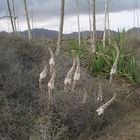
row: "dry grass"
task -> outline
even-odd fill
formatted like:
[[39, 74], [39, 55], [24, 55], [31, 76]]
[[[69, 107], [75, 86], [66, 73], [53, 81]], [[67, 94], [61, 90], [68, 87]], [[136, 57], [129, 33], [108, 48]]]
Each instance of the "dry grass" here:
[[[0, 36], [0, 138], [4, 138], [7, 140], [19, 140], [40, 139], [44, 137], [49, 139], [66, 140], [66, 139], [71, 140], [76, 139], [74, 140], [96, 139], [106, 134], [108, 130], [116, 124], [123, 120], [129, 112], [134, 112], [140, 104], [138, 100], [139, 96], [137, 97], [134, 93], [128, 98], [126, 98], [129, 93], [130, 87], [123, 82], [119, 81], [115, 82], [115, 87], [117, 95], [117, 99], [107, 108], [103, 116], [99, 117], [96, 111], [98, 107], [112, 98], [114, 91], [111, 87], [107, 79], [93, 78], [87, 70], [81, 67], [81, 78], [73, 92], [64, 92], [64, 79], [72, 65], [73, 59], [65, 54], [61, 54], [61, 56], [56, 59], [56, 76], [55, 87], [54, 91], [52, 95], [52, 100], [50, 108], [52, 110], [47, 109], [48, 99], [47, 84], [50, 78], [50, 74], [47, 74], [47, 78], [42, 81], [42, 94], [40, 94], [38, 83], [39, 75], [47, 61], [49, 62], [50, 54], [47, 48], [34, 45], [25, 41], [25, 40], [18, 38], [4, 36]], [[102, 84], [103, 98], [102, 102], [98, 102], [97, 100], [99, 88], [99, 82]], [[86, 94], [86, 101], [83, 102], [84, 99]]]

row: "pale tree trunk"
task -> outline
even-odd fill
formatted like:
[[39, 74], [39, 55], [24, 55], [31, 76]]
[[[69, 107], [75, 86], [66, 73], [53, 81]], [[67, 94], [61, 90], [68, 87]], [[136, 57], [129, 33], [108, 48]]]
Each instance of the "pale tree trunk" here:
[[57, 46], [56, 55], [59, 55], [60, 54], [60, 50], [62, 42], [63, 26], [64, 26], [64, 14], [65, 4], [65, 0], [61, 0], [61, 11], [60, 20], [59, 33], [58, 37]]
[[138, 31], [138, 40], [140, 35], [139, 30], [140, 32], [139, 27], [140, 27], [139, 24], [139, 9], [137, 9], [137, 19]]
[[[17, 31], [20, 31], [19, 22], [19, 20], [17, 16], [16, 19]], [[19, 33], [20, 35], [20, 32]]]
[[31, 15], [31, 29], [34, 29], [34, 14], [32, 10]]
[[13, 20], [15, 32], [17, 31], [16, 20], [15, 7], [15, 0], [12, 0], [12, 4], [13, 16]]
[[135, 6], [134, 8], [134, 16], [133, 14], [134, 20], [134, 28], [135, 26], [135, 17], [136, 19], [135, 14]]
[[30, 20], [28, 10], [27, 4], [27, 0], [24, 0], [24, 5], [26, 18], [27, 22], [28, 30], [28, 37], [30, 41], [32, 38], [31, 33]]
[[96, 51], [96, 0], [93, 0], [93, 41], [92, 39], [93, 42], [92, 43], [93, 53], [97, 52]]
[[9, 0], [7, 0], [7, 4], [10, 17], [12, 29], [13, 31], [14, 34], [15, 32], [14, 25], [13, 18], [10, 6], [10, 4]]
[[[73, 78], [72, 90], [73, 92], [76, 86], [76, 84], [80, 79], [80, 60], [78, 54], [76, 54], [76, 62], [77, 64], [75, 72]], [[76, 0], [77, 12], [78, 27], [78, 44], [80, 49], [81, 45], [81, 41], [80, 28], [80, 24], [79, 11], [79, 2], [80, 1]]]
[[[34, 12], [32, 10], [31, 15], [31, 19], [30, 17], [31, 21], [31, 30], [32, 30], [36, 27], [34, 27], [35, 23], [34, 25], [35, 21], [34, 16]], [[34, 34], [32, 31], [32, 40], [33, 39], [35, 35]], [[34, 41], [35, 41], [35, 40], [34, 39]]]
[[109, 10], [109, 1], [107, 0], [107, 16], [108, 28], [108, 37], [109, 45], [111, 42], [111, 38], [110, 27], [110, 23]]
[[91, 44], [93, 43], [93, 38], [92, 31], [92, 27], [91, 14], [91, 4], [90, 0], [87, 0], [88, 5], [88, 9], [89, 21], [90, 32], [90, 36]]
[[79, 2], [80, 1], [76, 0], [77, 11], [77, 15], [78, 27], [78, 36], [79, 48], [81, 45], [81, 41], [80, 28], [80, 24], [79, 11]]
[[138, 6], [137, 1], [135, 3], [136, 7], [135, 5], [136, 9], [136, 13], [137, 21], [138, 33], [138, 40], [139, 38], [139, 10]]
[[106, 36], [107, 22], [107, 0], [105, 0], [105, 8], [104, 6], [105, 12], [104, 23], [104, 27], [103, 40], [103, 47], [107, 46], [106, 45]]

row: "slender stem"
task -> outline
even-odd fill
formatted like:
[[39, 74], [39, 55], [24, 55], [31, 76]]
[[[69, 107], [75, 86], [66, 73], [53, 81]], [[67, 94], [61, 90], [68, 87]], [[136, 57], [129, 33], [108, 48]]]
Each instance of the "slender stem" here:
[[80, 28], [80, 24], [79, 11], [79, 2], [80, 1], [76, 0], [77, 11], [77, 15], [78, 27], [78, 35], [79, 47], [81, 46], [81, 41]]
[[65, 0], [61, 0], [61, 12], [60, 21], [59, 32], [57, 44], [57, 49], [56, 54], [59, 55], [60, 53], [60, 49], [62, 42], [63, 26], [64, 26], [64, 12], [65, 4]]
[[28, 32], [28, 37], [30, 41], [32, 38], [31, 33], [30, 20], [28, 10], [27, 4], [27, 0], [24, 0], [24, 5], [26, 18], [27, 22]]
[[10, 5], [10, 4], [9, 0], [7, 0], [7, 4], [10, 17], [12, 28], [14, 34], [15, 32], [14, 25], [13, 21], [12, 16]]
[[106, 45], [105, 42], [106, 44], [106, 35], [107, 23], [106, 25], [107, 21], [106, 23], [107, 19], [107, 0], [105, 0], [105, 8], [104, 6], [105, 12], [104, 24], [104, 28], [103, 39], [103, 47], [107, 46]]
[[107, 15], [108, 27], [108, 37], [109, 45], [111, 42], [111, 38], [110, 40], [111, 35], [110, 30], [110, 23], [109, 10], [109, 1], [107, 0]]
[[93, 41], [92, 39], [93, 43], [92, 41], [93, 53], [97, 52], [96, 51], [96, 0], [93, 0]]
[[16, 33], [17, 29], [16, 24], [16, 20], [15, 7], [15, 0], [12, 0], [12, 4], [13, 16], [13, 20], [15, 31]]
[[90, 33], [91, 45], [93, 42], [93, 36], [92, 31], [92, 27], [91, 14], [91, 8], [90, 4], [91, 6], [90, 0], [87, 0], [88, 8], [89, 21]]

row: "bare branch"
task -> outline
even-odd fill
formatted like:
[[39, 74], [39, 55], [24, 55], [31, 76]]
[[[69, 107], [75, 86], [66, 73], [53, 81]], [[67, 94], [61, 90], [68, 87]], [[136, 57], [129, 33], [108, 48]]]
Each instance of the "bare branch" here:
[[117, 70], [118, 63], [119, 59], [120, 52], [119, 48], [117, 44], [113, 45], [115, 46], [116, 52], [116, 58], [114, 63], [111, 69], [110, 74], [110, 85], [112, 82], [113, 76], [116, 74]]

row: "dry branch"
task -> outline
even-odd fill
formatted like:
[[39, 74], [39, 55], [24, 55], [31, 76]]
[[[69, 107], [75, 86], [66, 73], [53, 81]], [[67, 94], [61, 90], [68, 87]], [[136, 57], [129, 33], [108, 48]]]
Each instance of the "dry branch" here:
[[116, 74], [117, 70], [118, 63], [120, 52], [118, 45], [116, 43], [115, 47], [116, 51], [116, 58], [114, 63], [111, 69], [110, 74], [110, 85], [112, 82], [113, 76]]

